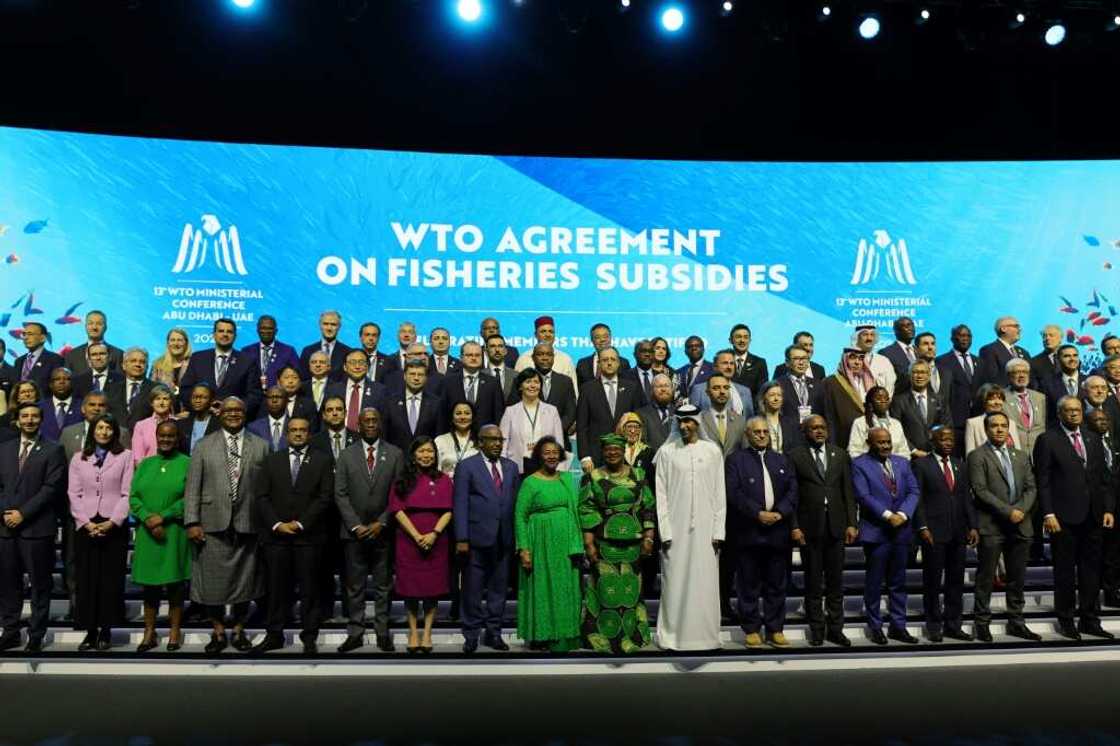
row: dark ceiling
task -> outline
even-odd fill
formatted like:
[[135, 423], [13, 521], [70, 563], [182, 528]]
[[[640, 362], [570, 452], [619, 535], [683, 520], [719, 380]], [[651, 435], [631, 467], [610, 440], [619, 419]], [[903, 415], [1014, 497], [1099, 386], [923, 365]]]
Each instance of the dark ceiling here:
[[[932, 2], [930, 23], [918, 26], [915, 2], [835, 2], [827, 23], [816, 19], [819, 4], [788, 0], [738, 0], [734, 12], [723, 18], [716, 0], [679, 0], [690, 13], [685, 32], [670, 41], [656, 31], [653, 17], [660, 0], [636, 0], [625, 14], [610, 0], [487, 0], [488, 25], [467, 32], [452, 22], [447, 0], [372, 0], [356, 22], [344, 17], [361, 0], [261, 0], [252, 14], [241, 14], [225, 0], [0, 0], [0, 122], [13, 125], [191, 138], [449, 151], [785, 160], [1074, 158], [1118, 156], [1115, 79], [1120, 68], [1120, 34], [1104, 30], [1112, 11], [1104, 2], [1020, 3], [1029, 18], [1020, 30], [1007, 27], [1015, 6], [987, 1]], [[885, 31], [872, 43], [855, 38], [855, 18], [868, 8], [879, 11]], [[1044, 22], [1059, 16], [1071, 27], [1067, 44], [1050, 49], [1040, 42]]]

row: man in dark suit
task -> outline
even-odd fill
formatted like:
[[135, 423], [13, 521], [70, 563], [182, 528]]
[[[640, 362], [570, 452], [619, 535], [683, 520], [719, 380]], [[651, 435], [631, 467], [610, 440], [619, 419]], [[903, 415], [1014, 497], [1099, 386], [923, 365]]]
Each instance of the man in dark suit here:
[[686, 339], [684, 349], [689, 362], [676, 370], [677, 379], [679, 383], [679, 397], [688, 397], [694, 385], [705, 383], [714, 370], [712, 364], [704, 359], [705, 345], [701, 337], [693, 335]]
[[1033, 535], [1031, 513], [1036, 507], [1037, 493], [1035, 479], [1026, 453], [1012, 446], [1009, 434], [1010, 421], [1002, 411], [985, 415], [984, 424], [988, 442], [969, 453], [967, 459], [969, 481], [975, 500], [980, 538], [974, 596], [975, 638], [981, 642], [992, 643], [990, 601], [997, 565], [1003, 555], [1006, 577], [1005, 595], [1008, 618], [1007, 634], [1031, 641], [1040, 641], [1041, 637], [1026, 626], [1023, 614], [1024, 600], [1023, 592], [1029, 548]]
[[[914, 339], [914, 347], [916, 359], [924, 361], [929, 365], [930, 375], [929, 389], [938, 396], [946, 406], [950, 407], [952, 399], [952, 375], [944, 375], [938, 362], [936, 336], [929, 331], [918, 334]], [[909, 379], [905, 377], [898, 381], [895, 391], [903, 391], [909, 384]]]
[[360, 348], [366, 355], [368, 363], [367, 378], [372, 382], [384, 384], [385, 379], [389, 372], [397, 368], [396, 359], [378, 351], [381, 329], [376, 322], [364, 322], [359, 329]]
[[508, 363], [507, 349], [504, 339], [499, 335], [492, 335], [487, 338], [485, 343], [486, 361], [486, 371], [495, 378], [501, 388], [504, 402], [508, 403], [511, 397], [516, 394], [513, 389], [513, 382], [516, 376], [516, 372], [512, 364]]
[[29, 575], [31, 592], [31, 615], [26, 652], [37, 653], [41, 651], [48, 622], [53, 569], [55, 561], [54, 542], [57, 528], [55, 507], [65, 494], [66, 470], [63, 447], [40, 438], [39, 430], [43, 415], [37, 403], [25, 402], [15, 410], [20, 437], [0, 444], [0, 577], [0, 624], [4, 628], [0, 640], [0, 651], [16, 647], [20, 642], [19, 624], [24, 595], [23, 573]]
[[262, 545], [267, 567], [268, 603], [267, 635], [252, 651], [259, 654], [284, 647], [283, 629], [291, 604], [292, 586], [297, 582], [300, 590], [303, 653], [317, 654], [317, 639], [320, 625], [319, 568], [326, 537], [324, 515], [333, 502], [333, 460], [320, 453], [313, 455], [308, 446], [310, 423], [302, 418], [288, 420], [286, 438], [288, 448], [269, 454], [261, 470], [257, 502], [261, 518]]
[[917, 359], [913, 344], [915, 332], [915, 325], [911, 317], [903, 316], [893, 321], [893, 330], [895, 338], [895, 342], [880, 349], [879, 353], [888, 359], [894, 368], [896, 376], [896, 381], [904, 380], [911, 364]]
[[403, 372], [407, 359], [410, 355], [410, 350], [415, 344], [424, 347], [423, 343], [418, 343], [417, 338], [416, 327], [414, 323], [410, 321], [403, 321], [398, 325], [397, 338], [398, 346], [393, 355], [395, 365], [393, 369], [397, 372]]
[[[1066, 395], [1057, 401], [1058, 424], [1039, 437], [1034, 446], [1034, 464], [1044, 527], [1050, 536], [1055, 588], [1054, 595], [1059, 634], [1077, 641], [1082, 633], [1111, 639], [1114, 635], [1102, 628], [1098, 610], [1100, 583], [1102, 530], [1113, 530], [1116, 496], [1100, 438], [1084, 426], [1081, 400]], [[1075, 609], [1080, 620], [1076, 628], [1073, 621]]]
[[193, 353], [180, 381], [180, 397], [185, 407], [189, 402], [189, 392], [197, 382], [209, 382], [214, 384], [215, 400], [219, 402], [230, 396], [238, 397], [245, 403], [246, 411], [250, 416], [256, 412], [262, 398], [258, 360], [251, 356], [238, 353], [234, 348], [237, 331], [236, 324], [232, 319], [222, 318], [216, 320], [213, 325], [214, 348]]
[[40, 391], [45, 391], [48, 385], [50, 373], [56, 368], [65, 366], [63, 358], [57, 354], [46, 349], [47, 333], [46, 327], [42, 323], [31, 321], [24, 321], [22, 329], [22, 340], [27, 350], [25, 354], [17, 358], [13, 366], [20, 380], [32, 380], [39, 386]]
[[390, 520], [387, 510], [389, 490], [400, 477], [404, 468], [404, 453], [382, 437], [381, 416], [377, 409], [363, 409], [359, 417], [360, 439], [343, 451], [335, 466], [335, 503], [340, 515], [340, 535], [343, 540], [346, 565], [345, 578], [349, 612], [348, 637], [338, 648], [339, 653], [349, 652], [363, 646], [366, 627], [365, 605], [367, 578], [372, 577], [374, 612], [373, 622], [378, 649], [390, 653], [395, 647], [388, 630], [391, 574], [390, 564], [392, 533], [386, 530]]
[[826, 640], [842, 647], [848, 647], [852, 644], [843, 631], [843, 574], [845, 547], [855, 542], [858, 536], [855, 495], [852, 484], [850, 458], [846, 451], [828, 443], [828, 423], [822, 415], [810, 415], [802, 424], [806, 445], [795, 447], [787, 456], [798, 483], [798, 507], [790, 518], [791, 539], [799, 548], [805, 587], [805, 606], [809, 627], [809, 643], [816, 648]]
[[248, 431], [268, 443], [270, 453], [288, 450], [286, 435], [288, 419], [287, 412], [287, 394], [278, 386], [273, 386], [267, 390], [265, 397], [265, 412], [263, 416], [249, 423], [246, 427]]
[[197, 383], [190, 392], [188, 416], [175, 420], [179, 433], [180, 450], [189, 455], [200, 440], [206, 436], [218, 430], [221, 426], [219, 419], [212, 411], [213, 399], [213, 391], [209, 383]]
[[347, 353], [344, 365], [345, 378], [341, 381], [328, 384], [325, 397], [341, 397], [346, 405], [346, 426], [352, 430], [357, 430], [359, 413], [368, 408], [375, 408], [383, 412], [389, 395], [386, 386], [368, 379], [368, 358], [363, 350], [352, 350]]
[[764, 417], [752, 417], [746, 422], [749, 447], [733, 452], [725, 462], [725, 481], [728, 511], [728, 539], [734, 542], [737, 559], [736, 583], [739, 621], [745, 633], [747, 648], [759, 648], [765, 643], [759, 630], [765, 629], [765, 642], [776, 648], [790, 647], [784, 633], [786, 588], [790, 559], [791, 521], [797, 509], [798, 498], [797, 485], [793, 470], [785, 457], [769, 448], [769, 428]]
[[1059, 346], [1056, 353], [1057, 365], [1057, 373], [1043, 383], [1042, 393], [1046, 394], [1047, 402], [1047, 419], [1050, 423], [1057, 419], [1057, 401], [1066, 396], [1080, 396], [1086, 375], [1081, 373], [1079, 354], [1077, 347], [1070, 344], [1064, 344]]
[[110, 367], [109, 347], [100, 341], [89, 344], [83, 359], [88, 363], [86, 370], [80, 373], [75, 373], [73, 379], [73, 386], [76, 397], [83, 398], [92, 391], [104, 391], [109, 384], [116, 381], [123, 380], [124, 375], [119, 368], [122, 360], [118, 360], [117, 365]]
[[785, 351], [785, 363], [779, 367], [785, 371], [776, 378], [783, 393], [782, 413], [787, 417], [802, 423], [811, 415], [815, 414], [823, 417], [825, 413], [826, 397], [823, 377], [812, 377], [808, 376], [810, 361], [809, 353], [797, 345], [789, 345]]
[[1005, 365], [1013, 356], [1030, 361], [1030, 355], [1027, 350], [1017, 344], [1021, 337], [1021, 326], [1015, 317], [1005, 316], [997, 319], [994, 325], [996, 339], [979, 350], [980, 365], [978, 385], [984, 383], [995, 383], [1004, 388], [1007, 384]]
[[577, 407], [577, 432], [578, 446], [582, 452], [581, 467], [586, 474], [595, 466], [602, 463], [599, 436], [614, 431], [619, 416], [623, 413], [640, 409], [644, 402], [639, 386], [633, 382], [629, 382], [619, 376], [620, 356], [615, 348], [611, 347], [598, 351], [599, 379], [588, 381], [580, 391]]
[[[481, 320], [479, 336], [481, 343], [485, 346], [491, 336], [502, 336], [499, 322], [490, 316]], [[516, 347], [509, 345], [504, 346], [505, 353], [501, 364], [510, 368], [514, 368], [520, 353]], [[487, 367], [489, 367], [489, 361]]]
[[[889, 639], [911, 644], [919, 642], [906, 628], [906, 562], [913, 535], [913, 517], [919, 501], [919, 490], [908, 460], [892, 454], [891, 436], [888, 429], [877, 427], [870, 430], [867, 437], [869, 451], [852, 462], [853, 488], [860, 507], [859, 532], [867, 564], [864, 585], [864, 609], [868, 624], [868, 637], [875, 644], [886, 645]], [[885, 580], [889, 591], [889, 627], [887, 635], [883, 635], [880, 609], [882, 589]]]
[[75, 395], [72, 386], [72, 374], [67, 367], [58, 367], [51, 372], [47, 396], [39, 403], [44, 415], [39, 437], [57, 443], [63, 429], [82, 420], [81, 407], [81, 398]]
[[451, 374], [461, 367], [461, 362], [449, 354], [451, 338], [449, 331], [443, 327], [437, 327], [428, 334], [432, 353], [429, 360], [429, 374], [444, 376]]
[[[600, 350], [613, 346], [613, 336], [610, 327], [604, 323], [600, 322], [593, 325], [590, 330], [589, 335], [593, 348], [593, 352], [577, 361], [576, 372], [578, 386], [582, 387], [584, 383], [595, 379], [599, 376], [597, 355]], [[630, 366], [628, 361], [620, 359], [620, 374], [629, 370]], [[650, 352], [652, 361], [652, 346]]]
[[[346, 592], [346, 564], [340, 532], [340, 519], [338, 510], [333, 501], [322, 517], [327, 533], [319, 582], [321, 615], [324, 620], [334, 618], [334, 601], [337, 594], [335, 574], [341, 587], [341, 604], [342, 614], [347, 620], [350, 616], [349, 598]], [[332, 471], [345, 450], [359, 439], [358, 432], [345, 428], [345, 402], [339, 397], [330, 397], [325, 400], [322, 415], [322, 429], [311, 437], [308, 447], [332, 458]]]
[[[1115, 529], [1103, 532], [1102, 551], [1103, 558], [1101, 583], [1103, 591], [1103, 606], [1120, 607], [1120, 532]], [[1101, 439], [1103, 452], [1110, 481], [1114, 486], [1120, 478], [1120, 441], [1115, 434], [1112, 425], [1113, 419], [1105, 409], [1096, 409], [1085, 414], [1085, 421], [1089, 429]]]
[[495, 423], [500, 421], [505, 408], [505, 402], [498, 382], [482, 371], [483, 355], [482, 347], [478, 342], [468, 341], [461, 344], [459, 365], [445, 377], [442, 407], [441, 433], [450, 430], [452, 413], [456, 405], [463, 402], [469, 403], [474, 411], [476, 424]]
[[324, 402], [322, 418], [323, 429], [311, 437], [309, 444], [310, 448], [331, 455], [333, 459], [337, 461], [343, 450], [353, 444], [358, 439], [358, 432], [346, 427], [344, 402], [341, 396], [333, 396], [327, 398]]
[[320, 350], [316, 350], [308, 357], [308, 367], [310, 371], [310, 378], [302, 383], [300, 391], [302, 395], [310, 399], [316, 411], [320, 409], [326, 396], [327, 387], [332, 384], [329, 359], [326, 354]]
[[672, 432], [673, 406], [675, 398], [674, 380], [665, 374], [658, 374], [652, 379], [651, 394], [651, 401], [636, 411], [641, 419], [645, 435], [645, 442], [654, 455]]
[[[577, 398], [574, 384], [570, 377], [553, 369], [554, 351], [551, 343], [539, 343], [533, 347], [533, 361], [535, 369], [541, 377], [542, 383], [541, 400], [557, 407], [564, 433], [564, 448], [570, 452], [570, 435], [574, 434], [577, 415]], [[517, 401], [516, 391], [510, 395], [512, 403]], [[486, 424], [486, 420], [478, 419], [479, 424]]]
[[923, 457], [932, 451], [932, 443], [930, 437], [930, 429], [936, 426], [951, 428], [953, 424], [949, 408], [938, 395], [929, 389], [930, 366], [925, 360], [918, 360], [911, 365], [906, 377], [909, 382], [905, 391], [893, 397], [890, 407], [890, 415], [900, 422], [913, 458]]
[[154, 382], [146, 377], [148, 354], [143, 348], [133, 347], [126, 350], [122, 359], [122, 369], [125, 377], [121, 380], [109, 383], [106, 388], [111, 414], [132, 431], [137, 422], [153, 415], [149, 397]]
[[[968, 642], [974, 638], [962, 628], [963, 594], [967, 547], [975, 547], [979, 541], [976, 515], [968, 479], [968, 473], [959, 457], [953, 455], [955, 435], [951, 425], [937, 425], [932, 436], [932, 452], [911, 462], [918, 481], [921, 497], [914, 519], [922, 544], [923, 604], [928, 640], [939, 643], [945, 636]], [[944, 593], [944, 607], [940, 600]]]
[[745, 324], [740, 323], [733, 326], [729, 335], [729, 340], [734, 356], [735, 372], [732, 381], [747, 387], [752, 392], [757, 392], [763, 383], [769, 380], [768, 366], [765, 359], [749, 352], [752, 335], [750, 328]]
[[936, 358], [936, 363], [942, 377], [950, 382], [949, 406], [956, 437], [956, 445], [959, 455], [963, 454], [965, 424], [971, 413], [974, 398], [980, 383], [978, 372], [980, 364], [979, 358], [969, 352], [972, 342], [972, 335], [968, 326], [962, 324], [953, 327], [951, 334], [952, 350]]
[[305, 376], [310, 376], [311, 372], [309, 363], [311, 355], [318, 350], [325, 353], [329, 362], [332, 377], [340, 375], [347, 355], [351, 348], [339, 341], [338, 336], [341, 328], [342, 320], [341, 316], [337, 311], [328, 310], [322, 312], [319, 317], [320, 340], [303, 348], [300, 354], [300, 364]]
[[[807, 352], [810, 359], [810, 363], [805, 375], [818, 381], [823, 381], [827, 374], [823, 366], [811, 360], [815, 346], [815, 340], [812, 334], [807, 331], [798, 331], [793, 337], [792, 344], [801, 348]], [[782, 376], [788, 374], [789, 370], [787, 364], [784, 362], [777, 366], [774, 372], [774, 378], [778, 379]]]
[[653, 341], [644, 338], [635, 344], [634, 351], [635, 366], [628, 370], [620, 369], [620, 377], [636, 382], [640, 387], [643, 399], [648, 402], [651, 396], [650, 391], [654, 374], [651, 368], [653, 361]]
[[73, 372], [75, 376], [79, 376], [93, 367], [90, 357], [90, 347], [96, 344], [105, 345], [107, 352], [107, 361], [108, 369], [115, 371], [119, 369], [123, 359], [123, 350], [105, 342], [105, 333], [107, 329], [107, 318], [101, 310], [90, 310], [85, 317], [85, 329], [87, 336], [87, 341], [71, 349], [65, 357], [64, 364]]
[[280, 371], [289, 366], [300, 368], [300, 360], [294, 348], [276, 339], [278, 328], [275, 318], [268, 314], [259, 316], [256, 325], [258, 341], [241, 349], [242, 354], [257, 361], [260, 377], [259, 389], [264, 390], [277, 384]]
[[[427, 372], [424, 387], [424, 392], [431, 395], [438, 400], [442, 400], [444, 391], [444, 381], [446, 377], [436, 372], [431, 372], [430, 361], [426, 346], [419, 341], [409, 346], [405, 352], [405, 367], [411, 362], [418, 362], [424, 365]], [[388, 373], [385, 380], [385, 387], [387, 391], [387, 397], [403, 397], [406, 388], [405, 381], [405, 368], [392, 370]]]
[[1062, 342], [1062, 328], [1055, 324], [1048, 324], [1041, 330], [1041, 338], [1043, 347], [1042, 351], [1029, 359], [1032, 387], [1036, 388], [1044, 382], [1048, 382], [1058, 374], [1057, 351]]
[[421, 360], [409, 359], [404, 372], [404, 394], [389, 396], [384, 405], [385, 438], [403, 452], [407, 453], [412, 440], [419, 435], [426, 435], [433, 438], [439, 434], [442, 421], [441, 414], [441, 401], [439, 397], [428, 392], [425, 388], [428, 374], [427, 363]]
[[513, 510], [520, 479], [516, 463], [500, 456], [503, 445], [503, 435], [496, 425], [486, 425], [479, 432], [480, 453], [461, 461], [455, 469], [453, 519], [455, 523], [456, 553], [467, 560], [461, 601], [464, 653], [473, 653], [481, 640], [484, 645], [501, 652], [510, 648], [501, 636], [508, 584], [507, 580], [514, 546]]

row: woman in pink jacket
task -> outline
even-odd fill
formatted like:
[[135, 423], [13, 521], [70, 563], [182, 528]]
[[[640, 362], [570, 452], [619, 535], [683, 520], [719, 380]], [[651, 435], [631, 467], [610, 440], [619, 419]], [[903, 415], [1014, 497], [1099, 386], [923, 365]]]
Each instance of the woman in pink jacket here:
[[136, 423], [131, 438], [131, 448], [134, 467], [145, 458], [153, 455], [157, 452], [156, 429], [160, 423], [169, 419], [173, 416], [174, 399], [171, 389], [164, 385], [158, 384], [152, 387], [148, 395], [153, 412], [151, 416]]
[[78, 650], [108, 650], [111, 646], [111, 627], [118, 616], [123, 600], [128, 540], [129, 495], [134, 465], [132, 454], [120, 444], [120, 424], [111, 414], [102, 414], [91, 424], [83, 449], [70, 461], [68, 491], [70, 510], [76, 526], [74, 556], [76, 572], [77, 619], [88, 631]]

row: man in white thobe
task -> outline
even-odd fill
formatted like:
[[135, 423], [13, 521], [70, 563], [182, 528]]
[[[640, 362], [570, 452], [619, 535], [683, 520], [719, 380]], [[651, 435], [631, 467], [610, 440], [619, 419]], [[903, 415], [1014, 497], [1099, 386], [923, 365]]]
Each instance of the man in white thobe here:
[[657, 622], [657, 641], [660, 648], [674, 650], [707, 650], [721, 648], [718, 557], [725, 535], [726, 497], [723, 453], [719, 445], [699, 439], [699, 408], [689, 404], [677, 408], [679, 434], [672, 437], [659, 449], [654, 459], [656, 479], [655, 492], [662, 553], [661, 560], [662, 573], [661, 598]]

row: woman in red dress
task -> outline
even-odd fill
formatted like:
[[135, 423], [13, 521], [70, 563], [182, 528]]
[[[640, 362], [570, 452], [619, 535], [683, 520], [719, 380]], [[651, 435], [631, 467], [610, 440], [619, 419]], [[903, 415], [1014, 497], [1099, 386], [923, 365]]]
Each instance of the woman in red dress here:
[[[396, 570], [395, 591], [405, 602], [408, 616], [409, 636], [407, 649], [410, 654], [432, 652], [431, 634], [438, 599], [449, 594], [449, 539], [445, 533], [451, 520], [453, 499], [451, 478], [439, 471], [435, 443], [430, 437], [420, 436], [411, 443], [406, 467], [399, 481], [391, 487], [388, 510], [395, 517], [400, 527], [396, 534]], [[423, 608], [423, 626], [422, 637], [418, 628], [421, 604]]]

